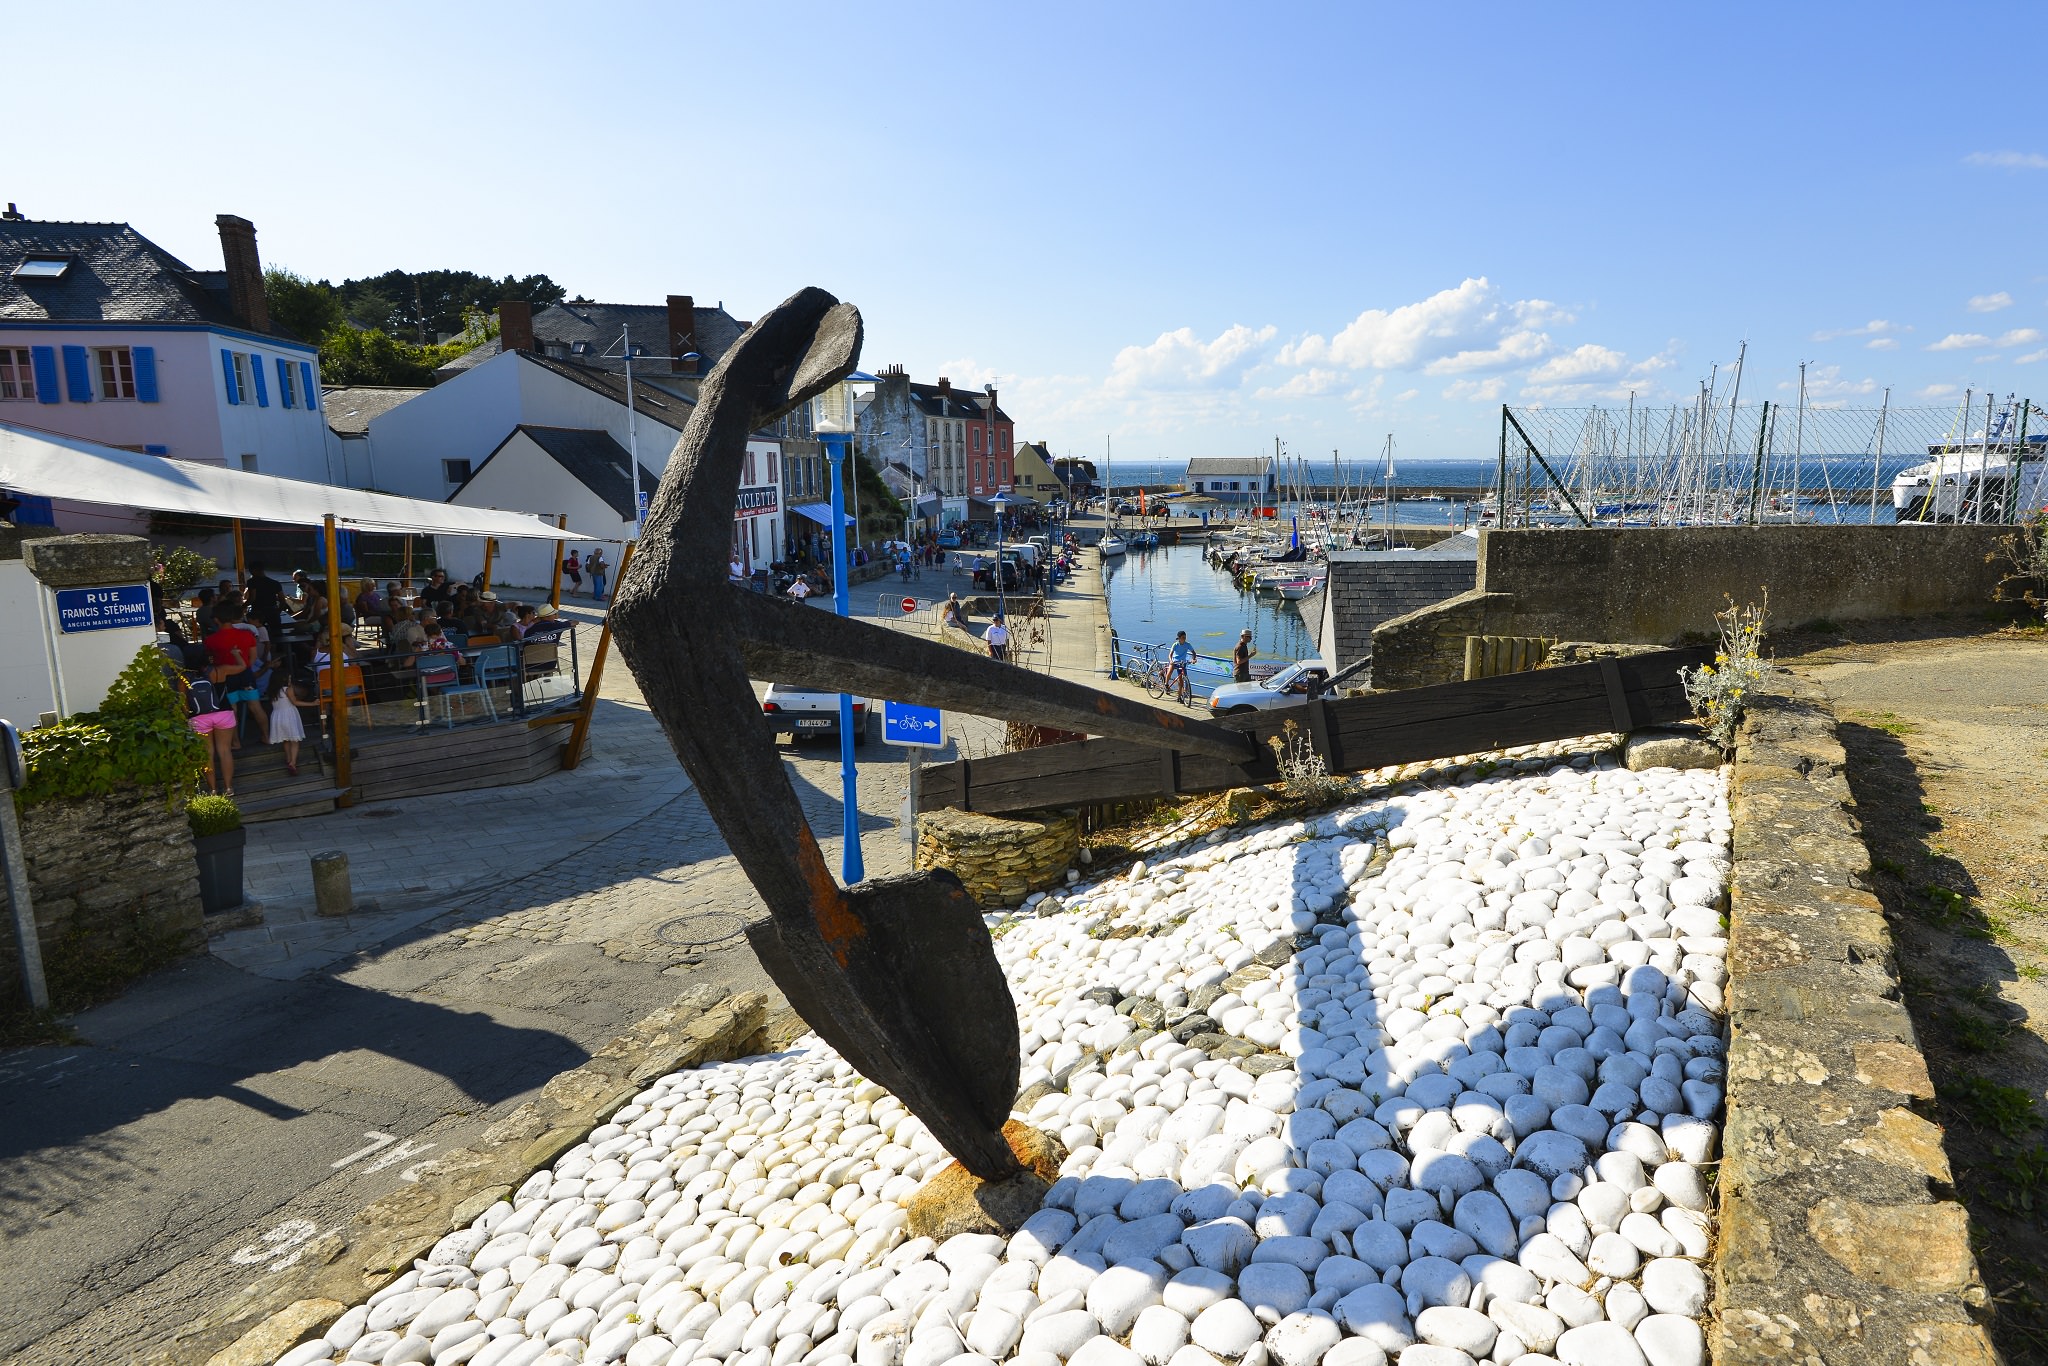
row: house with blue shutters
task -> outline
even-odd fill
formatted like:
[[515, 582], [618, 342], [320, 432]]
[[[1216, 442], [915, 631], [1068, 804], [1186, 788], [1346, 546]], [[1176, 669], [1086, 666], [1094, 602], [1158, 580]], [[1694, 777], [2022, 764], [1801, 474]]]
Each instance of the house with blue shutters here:
[[[339, 482], [337, 443], [321, 414], [317, 348], [270, 323], [253, 224], [230, 214], [216, 218], [224, 269], [195, 270], [126, 224], [30, 221], [10, 204], [0, 219], [0, 423], [51, 432], [139, 452], [316, 482]], [[129, 509], [24, 498], [15, 522], [52, 524], [67, 532], [143, 532], [148, 519]]]

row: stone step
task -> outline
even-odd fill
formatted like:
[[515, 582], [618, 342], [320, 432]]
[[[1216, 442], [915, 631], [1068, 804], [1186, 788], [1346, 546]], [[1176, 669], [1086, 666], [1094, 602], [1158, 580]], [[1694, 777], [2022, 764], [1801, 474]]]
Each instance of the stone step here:
[[327, 785], [323, 776], [314, 787], [294, 787], [285, 791], [270, 792], [260, 796], [245, 798], [238, 789], [237, 804], [241, 809], [245, 824], [331, 813], [335, 808], [335, 802], [344, 789]]

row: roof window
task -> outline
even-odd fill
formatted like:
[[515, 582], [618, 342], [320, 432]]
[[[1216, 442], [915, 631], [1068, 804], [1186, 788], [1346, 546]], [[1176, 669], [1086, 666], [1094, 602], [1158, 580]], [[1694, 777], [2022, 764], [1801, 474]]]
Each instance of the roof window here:
[[587, 341], [579, 340], [573, 342], [571, 348], [573, 354], [580, 355], [587, 354], [589, 350], [589, 344]]
[[11, 273], [12, 277], [20, 279], [57, 279], [62, 277], [70, 265], [70, 258], [60, 256], [32, 256], [24, 259]]

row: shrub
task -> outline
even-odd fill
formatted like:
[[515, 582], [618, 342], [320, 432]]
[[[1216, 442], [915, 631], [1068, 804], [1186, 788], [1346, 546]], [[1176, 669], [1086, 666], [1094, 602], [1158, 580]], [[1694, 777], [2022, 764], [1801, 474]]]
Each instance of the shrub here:
[[218, 565], [215, 560], [185, 547], [155, 544], [150, 547], [152, 579], [162, 597], [173, 598], [180, 596], [197, 585], [213, 579], [218, 573]]
[[188, 820], [195, 838], [223, 834], [241, 828], [242, 818], [238, 805], [231, 797], [206, 794], [193, 797], [187, 807]]
[[1730, 597], [1728, 609], [1715, 615], [1722, 645], [1713, 664], [1679, 671], [1685, 694], [1696, 715], [1704, 722], [1708, 736], [1725, 751], [1732, 751], [1747, 697], [1753, 694], [1770, 668], [1760, 655], [1768, 609], [1768, 587], [1763, 588], [1761, 602], [1737, 607]]
[[78, 712], [58, 723], [26, 730], [22, 737], [27, 780], [15, 799], [24, 807], [55, 798], [103, 795], [124, 786], [164, 786], [174, 795], [193, 793], [206, 767], [206, 745], [190, 727], [184, 700], [160, 652], [152, 645], [144, 647], [116, 678], [98, 712]]

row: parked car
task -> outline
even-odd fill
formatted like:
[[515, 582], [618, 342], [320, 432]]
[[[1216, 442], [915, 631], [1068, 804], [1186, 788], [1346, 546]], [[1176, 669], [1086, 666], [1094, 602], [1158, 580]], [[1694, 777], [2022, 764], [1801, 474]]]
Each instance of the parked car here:
[[[762, 710], [778, 736], [787, 735], [793, 743], [809, 738], [838, 738], [840, 717], [839, 694], [794, 688], [772, 682], [762, 703]], [[872, 709], [869, 699], [855, 696], [852, 703], [855, 746], [865, 745], [870, 726], [868, 715]]]
[[1327, 681], [1329, 671], [1318, 661], [1299, 661], [1263, 679], [1223, 684], [1217, 687], [1210, 698], [1210, 709], [1220, 715], [1239, 714], [1302, 705], [1311, 697], [1321, 692]]
[[958, 549], [962, 544], [962, 537], [955, 531], [946, 531], [937, 537], [938, 546], [943, 549]]

